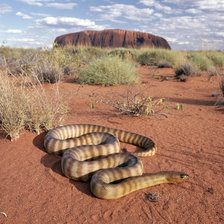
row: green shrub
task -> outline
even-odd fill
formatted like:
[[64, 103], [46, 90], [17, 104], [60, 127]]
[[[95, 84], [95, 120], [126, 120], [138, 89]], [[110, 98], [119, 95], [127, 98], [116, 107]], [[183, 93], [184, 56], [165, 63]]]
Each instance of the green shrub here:
[[212, 60], [211, 60], [202, 52], [188, 52], [187, 55], [188, 60], [192, 61], [195, 66], [202, 71], [208, 71], [212, 66], [213, 68], [213, 64]]
[[141, 49], [143, 50], [139, 50], [137, 59], [135, 60], [141, 65], [145, 65], [163, 67], [174, 67], [181, 62], [179, 61], [184, 59], [184, 55], [182, 52], [172, 51], [164, 49]]
[[135, 60], [136, 58], [136, 52], [135, 54], [136, 50], [135, 49], [125, 48], [117, 48], [110, 50], [108, 53], [108, 55], [114, 56], [118, 56], [122, 59], [125, 60]]
[[84, 65], [88, 64], [93, 60], [97, 58], [100, 58], [106, 55], [107, 55], [107, 51], [108, 50], [97, 47], [79, 47], [70, 46], [66, 47], [61, 47], [55, 48], [53, 49], [57, 52], [61, 52], [59, 54], [64, 56], [66, 60], [66, 66], [64, 63], [64, 67], [71, 67], [71, 64], [78, 68]]
[[215, 66], [223, 66], [224, 64], [224, 52], [212, 51], [208, 51], [207, 53], [206, 51], [206, 56], [212, 61]]
[[147, 65], [151, 66], [153, 65], [157, 65], [156, 56], [157, 58], [157, 56], [155, 51], [148, 51], [141, 53], [137, 58], [137, 62], [141, 65]]
[[114, 57], [110, 56], [106, 56], [93, 61], [87, 66], [81, 68], [78, 75], [79, 77], [79, 81], [83, 84], [91, 84], [107, 86], [108, 85], [112, 85], [125, 84], [132, 83], [136, 82], [137, 76], [137, 74], [132, 64], [124, 61], [117, 56]]

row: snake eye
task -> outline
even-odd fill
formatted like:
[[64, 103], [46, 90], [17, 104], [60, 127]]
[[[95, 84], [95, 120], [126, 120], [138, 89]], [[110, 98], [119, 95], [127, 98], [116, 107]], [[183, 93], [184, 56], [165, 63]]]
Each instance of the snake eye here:
[[181, 173], [180, 175], [181, 179], [185, 179], [189, 177], [187, 174]]

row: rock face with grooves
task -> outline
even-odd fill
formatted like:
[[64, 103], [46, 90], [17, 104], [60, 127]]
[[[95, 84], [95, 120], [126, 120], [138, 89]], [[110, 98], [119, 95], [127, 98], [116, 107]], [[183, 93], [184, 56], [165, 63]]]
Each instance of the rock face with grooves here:
[[140, 48], [145, 47], [156, 48], [160, 48], [171, 49], [168, 43], [164, 38], [147, 33], [143, 32], [129, 31], [125, 30], [113, 29], [108, 30], [98, 31], [84, 31], [73, 33], [63, 35], [56, 38], [54, 42], [59, 46], [70, 46], [68, 45], [77, 46], [90, 46], [106, 48], [116, 48], [120, 47], [131, 48]]

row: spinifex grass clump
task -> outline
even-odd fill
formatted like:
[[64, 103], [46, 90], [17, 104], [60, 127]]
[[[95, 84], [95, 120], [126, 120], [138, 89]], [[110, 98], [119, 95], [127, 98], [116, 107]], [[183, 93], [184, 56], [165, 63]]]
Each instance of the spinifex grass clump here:
[[117, 56], [106, 56], [101, 58], [93, 60], [90, 64], [85, 67], [82, 67], [79, 71], [79, 81], [83, 84], [91, 84], [107, 86], [110, 85], [115, 85], [122, 84], [135, 83], [137, 79], [137, 74], [133, 65], [133, 64], [127, 62], [123, 60]]
[[212, 61], [215, 66], [224, 66], [224, 52], [212, 51], [208, 51], [207, 53], [206, 51], [206, 56]]
[[175, 67], [184, 56], [184, 55], [182, 52], [172, 51], [164, 49], [143, 49], [138, 51], [138, 56], [136, 60], [141, 65], [145, 65], [163, 67]]
[[187, 55], [188, 60], [190, 60], [199, 70], [203, 71], [207, 71], [213, 67], [213, 61], [208, 58], [204, 52], [195, 52], [191, 51], [193, 52], [188, 52]]
[[24, 130], [34, 131], [38, 133], [42, 130], [48, 130], [61, 123], [64, 117], [67, 112], [67, 107], [66, 102], [63, 98], [59, 93], [58, 88], [54, 87], [51, 92], [47, 94], [40, 82], [38, 86], [34, 85], [29, 86], [25, 85], [28, 80], [21, 76], [14, 76], [10, 77], [0, 72], [0, 128], [13, 140], [19, 137], [20, 133]]
[[117, 48], [110, 50], [108, 53], [108, 55], [114, 56], [118, 56], [124, 60], [136, 60], [137, 55], [136, 52], [137, 50], [136, 49], [126, 48]]
[[81, 66], [88, 64], [93, 60], [97, 58], [100, 58], [107, 55], [107, 49], [105, 49], [97, 47], [82, 47], [68, 46], [62, 47], [54, 46], [53, 50], [51, 51], [54, 51], [59, 59], [63, 59], [60, 64], [65, 68], [71, 66], [71, 63], [74, 67], [78, 68]]

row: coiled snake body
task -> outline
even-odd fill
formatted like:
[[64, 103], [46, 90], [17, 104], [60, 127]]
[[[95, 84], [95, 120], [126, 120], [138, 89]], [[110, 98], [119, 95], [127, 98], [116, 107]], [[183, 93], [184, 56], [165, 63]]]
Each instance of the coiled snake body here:
[[[45, 149], [49, 153], [63, 154], [61, 164], [63, 173], [70, 179], [86, 181], [92, 176], [90, 184], [91, 190], [94, 195], [100, 198], [107, 199], [116, 199], [128, 194], [139, 189], [163, 183], [169, 183], [182, 182], [188, 179], [188, 175], [181, 172], [171, 171], [165, 171], [152, 174], [146, 174], [142, 175], [143, 171], [142, 163], [137, 156], [151, 156], [155, 154], [156, 150], [154, 142], [147, 137], [133, 133], [125, 131], [97, 125], [85, 124], [74, 124], [70, 125], [60, 126], [49, 131], [45, 137], [44, 142]], [[119, 141], [135, 145], [144, 149], [144, 151], [132, 153], [119, 153], [120, 149], [120, 143]]]

